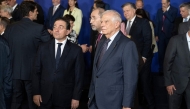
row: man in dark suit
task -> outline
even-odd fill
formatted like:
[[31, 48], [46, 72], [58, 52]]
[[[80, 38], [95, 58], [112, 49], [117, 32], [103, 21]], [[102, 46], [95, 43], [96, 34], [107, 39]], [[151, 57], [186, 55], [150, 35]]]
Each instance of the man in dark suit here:
[[178, 35], [171, 38], [167, 47], [164, 62], [164, 71], [165, 85], [169, 95], [169, 109], [179, 109], [182, 102], [182, 98], [185, 97], [185, 100], [187, 105], [187, 109], [190, 109], [190, 70], [189, 72], [190, 64], [190, 41], [190, 29], [189, 27], [189, 31], [184, 34]]
[[[34, 21], [34, 22], [44, 25], [44, 13], [42, 7], [37, 3], [36, 3], [37, 5], [37, 10], [38, 12], [37, 19], [32, 21]], [[35, 2], [34, 0], [23, 0], [26, 1], [31, 1]]]
[[133, 42], [123, 34], [120, 30], [121, 20], [122, 22], [121, 17], [119, 13], [113, 10], [108, 10], [103, 13], [101, 18], [101, 22], [102, 32], [105, 36], [107, 38], [102, 38], [99, 43], [96, 51], [94, 60], [93, 69], [92, 80], [89, 92], [89, 109], [131, 109], [132, 106], [133, 108], [134, 95], [136, 91], [137, 82], [138, 78], [138, 54], [137, 49], [134, 42]]
[[70, 26], [69, 22], [64, 18], [57, 18], [54, 24], [53, 31], [53, 35], [55, 39], [41, 45], [38, 51], [34, 68], [33, 87], [33, 99], [35, 104], [41, 108], [39, 109], [75, 109], [79, 106], [79, 102], [82, 90], [83, 77], [84, 71], [84, 62], [82, 50], [78, 45], [74, 44], [67, 40], [67, 35], [69, 34]]
[[169, 41], [172, 36], [172, 32], [174, 27], [174, 20], [176, 19], [177, 13], [178, 12], [177, 8], [174, 7], [170, 5], [170, 0], [163, 0], [161, 1], [162, 5], [162, 9], [161, 7], [157, 12], [156, 19], [156, 23], [155, 34], [156, 40], [158, 43], [158, 48], [159, 64], [159, 70], [160, 74], [163, 74], [163, 62], [166, 48]]
[[[12, 75], [10, 62], [11, 64], [10, 59], [10, 52], [8, 44], [5, 38], [1, 36], [0, 37], [0, 52], [1, 50], [0, 55], [0, 109], [10, 109], [10, 104], [12, 92]], [[0, 25], [1, 23], [3, 21], [0, 21]]]
[[179, 6], [180, 8], [180, 12], [181, 16], [175, 19], [173, 32], [172, 35], [175, 36], [173, 35], [178, 35], [178, 30], [180, 23], [184, 22], [188, 22], [190, 18], [190, 14], [189, 16], [190, 12], [189, 14], [190, 6], [190, 4], [188, 3], [183, 3]]
[[[136, 4], [135, 4], [137, 9], [143, 9], [144, 5], [144, 4], [143, 0], [136, 0]], [[150, 20], [150, 15], [148, 11], [145, 10], [147, 16]]]
[[35, 2], [27, 1], [23, 1], [20, 6], [22, 10], [21, 11], [24, 17], [22, 20], [12, 24], [6, 28], [4, 37], [6, 38], [9, 43], [10, 48], [12, 56], [11, 57], [12, 61], [13, 73], [13, 92], [12, 109], [20, 109], [23, 102], [23, 96], [25, 96], [25, 92], [27, 94], [27, 98], [29, 106], [29, 109], [33, 109], [32, 92], [31, 80], [32, 78], [32, 69], [35, 56], [37, 52], [38, 46], [43, 42], [50, 40], [50, 37], [48, 33], [44, 28], [44, 26], [33, 22], [33, 20], [37, 19], [37, 7]]
[[124, 22], [126, 26], [126, 30], [127, 34], [131, 36], [131, 41], [132, 39], [135, 43], [137, 47], [139, 54], [139, 65], [140, 63], [139, 70], [139, 83], [142, 89], [142, 94], [143, 92], [144, 96], [148, 103], [148, 107], [149, 109], [153, 109], [155, 105], [154, 104], [154, 99], [152, 94], [150, 85], [151, 81], [151, 53], [152, 35], [151, 28], [148, 20], [137, 17], [135, 13], [136, 12], [136, 8], [134, 4], [132, 3], [127, 3], [123, 5], [122, 6], [124, 15], [127, 20], [125, 21]]
[[99, 42], [102, 37], [103, 34], [101, 32], [101, 15], [105, 10], [101, 8], [98, 8], [92, 11], [90, 19], [91, 27], [94, 32], [92, 33], [95, 33], [91, 35], [90, 42], [90, 46], [89, 50], [91, 54], [91, 62], [93, 66], [93, 62], [95, 54], [96, 49]]
[[48, 13], [47, 18], [45, 24], [46, 27], [49, 33], [52, 35], [52, 31], [54, 22], [56, 18], [61, 17], [62, 17], [65, 9], [60, 3], [60, 0], [52, 0], [53, 6], [50, 7]]
[[14, 21], [20, 21], [22, 19], [22, 15], [20, 10], [20, 6], [16, 3], [16, 0], [7, 0], [7, 4], [12, 7], [13, 11], [12, 14], [12, 18], [13, 16]]
[[188, 29], [189, 31], [190, 24], [190, 20], [187, 22], [180, 23], [178, 31], [178, 34], [183, 34], [187, 33]]
[[7, 5], [1, 5], [0, 8], [0, 13], [1, 17], [5, 17], [9, 19], [10, 23], [11, 23], [15, 22], [11, 14], [12, 12], [12, 7], [11, 7]]

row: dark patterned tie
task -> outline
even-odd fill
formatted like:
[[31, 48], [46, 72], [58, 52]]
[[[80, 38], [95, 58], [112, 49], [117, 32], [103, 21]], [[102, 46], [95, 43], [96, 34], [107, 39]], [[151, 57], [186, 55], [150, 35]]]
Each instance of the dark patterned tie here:
[[56, 43], [58, 44], [56, 57], [56, 69], [57, 69], [59, 62], [61, 54], [61, 47], [62, 43]]
[[102, 58], [107, 50], [108, 43], [112, 40], [108, 39], [104, 42], [104, 43], [101, 49], [101, 50], [98, 60], [98, 61], [97, 65], [98, 69], [101, 62]]

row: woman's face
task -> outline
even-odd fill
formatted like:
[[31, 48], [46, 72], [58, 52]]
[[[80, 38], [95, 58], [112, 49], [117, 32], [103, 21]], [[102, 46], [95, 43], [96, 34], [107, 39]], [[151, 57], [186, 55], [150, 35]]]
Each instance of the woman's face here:
[[75, 0], [68, 0], [68, 3], [70, 7], [75, 6], [76, 2]]

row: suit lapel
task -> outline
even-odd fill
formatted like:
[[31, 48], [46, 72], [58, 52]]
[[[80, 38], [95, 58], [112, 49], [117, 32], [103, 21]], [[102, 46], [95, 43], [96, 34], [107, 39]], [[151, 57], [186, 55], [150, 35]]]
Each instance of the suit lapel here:
[[185, 54], [189, 54], [187, 55], [188, 57], [189, 62], [188, 60], [189, 63], [190, 61], [190, 53], [187, 40], [186, 35], [185, 33], [182, 37], [182, 43], [181, 43], [183, 47], [181, 47], [185, 49]]
[[68, 54], [70, 50], [70, 43], [67, 39], [67, 41], [65, 45], [64, 49], [61, 56], [57, 70], [58, 68], [59, 70], [60, 65], [62, 65], [62, 64], [67, 57]]
[[55, 40], [52, 40], [49, 45], [49, 51], [52, 62], [52, 66], [54, 70], [56, 66], [54, 65], [56, 65], [55, 58]]
[[119, 32], [116, 36], [115, 38], [107, 50], [102, 58], [100, 65], [98, 70], [100, 70], [102, 66], [103, 64], [104, 66], [104, 64], [109, 58], [109, 57], [117, 45], [117, 43], [120, 38], [121, 32]]
[[[135, 31], [135, 28], [138, 21], [138, 17], [136, 17], [133, 22], [129, 33], [130, 36], [132, 32]], [[131, 35], [131, 37], [132, 37], [132, 36]]]

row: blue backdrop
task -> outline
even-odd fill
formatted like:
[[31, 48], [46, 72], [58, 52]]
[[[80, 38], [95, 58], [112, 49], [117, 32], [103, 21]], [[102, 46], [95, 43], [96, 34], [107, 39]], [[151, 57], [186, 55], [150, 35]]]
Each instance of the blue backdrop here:
[[[90, 25], [89, 21], [90, 11], [94, 0], [78, 0], [79, 8], [82, 10], [83, 14], [83, 22], [81, 30], [79, 37], [79, 43], [82, 44], [89, 44], [90, 32]], [[161, 0], [144, 0], [144, 9], [149, 12], [152, 20], [154, 21], [156, 13], [159, 8], [161, 8]], [[111, 8], [112, 9], [116, 10], [122, 15], [123, 19], [124, 19], [121, 7], [121, 5], [127, 2], [134, 2], [135, 4], [135, 0], [102, 0], [105, 2], [109, 4]], [[43, 9], [46, 17], [47, 13], [47, 12], [50, 6], [52, 6], [52, 0], [35, 0], [36, 2], [42, 6]], [[157, 55], [156, 53], [153, 59], [152, 68], [153, 73], [158, 71], [158, 66]], [[190, 0], [171, 0], [171, 5], [172, 5], [178, 8], [180, 4], [184, 2], [188, 2]], [[61, 0], [61, 3], [66, 9], [68, 0]], [[20, 4], [23, 0], [18, 0], [16, 1]], [[86, 57], [89, 58], [89, 56], [87, 53]], [[88, 63], [90, 63], [89, 61]]]

